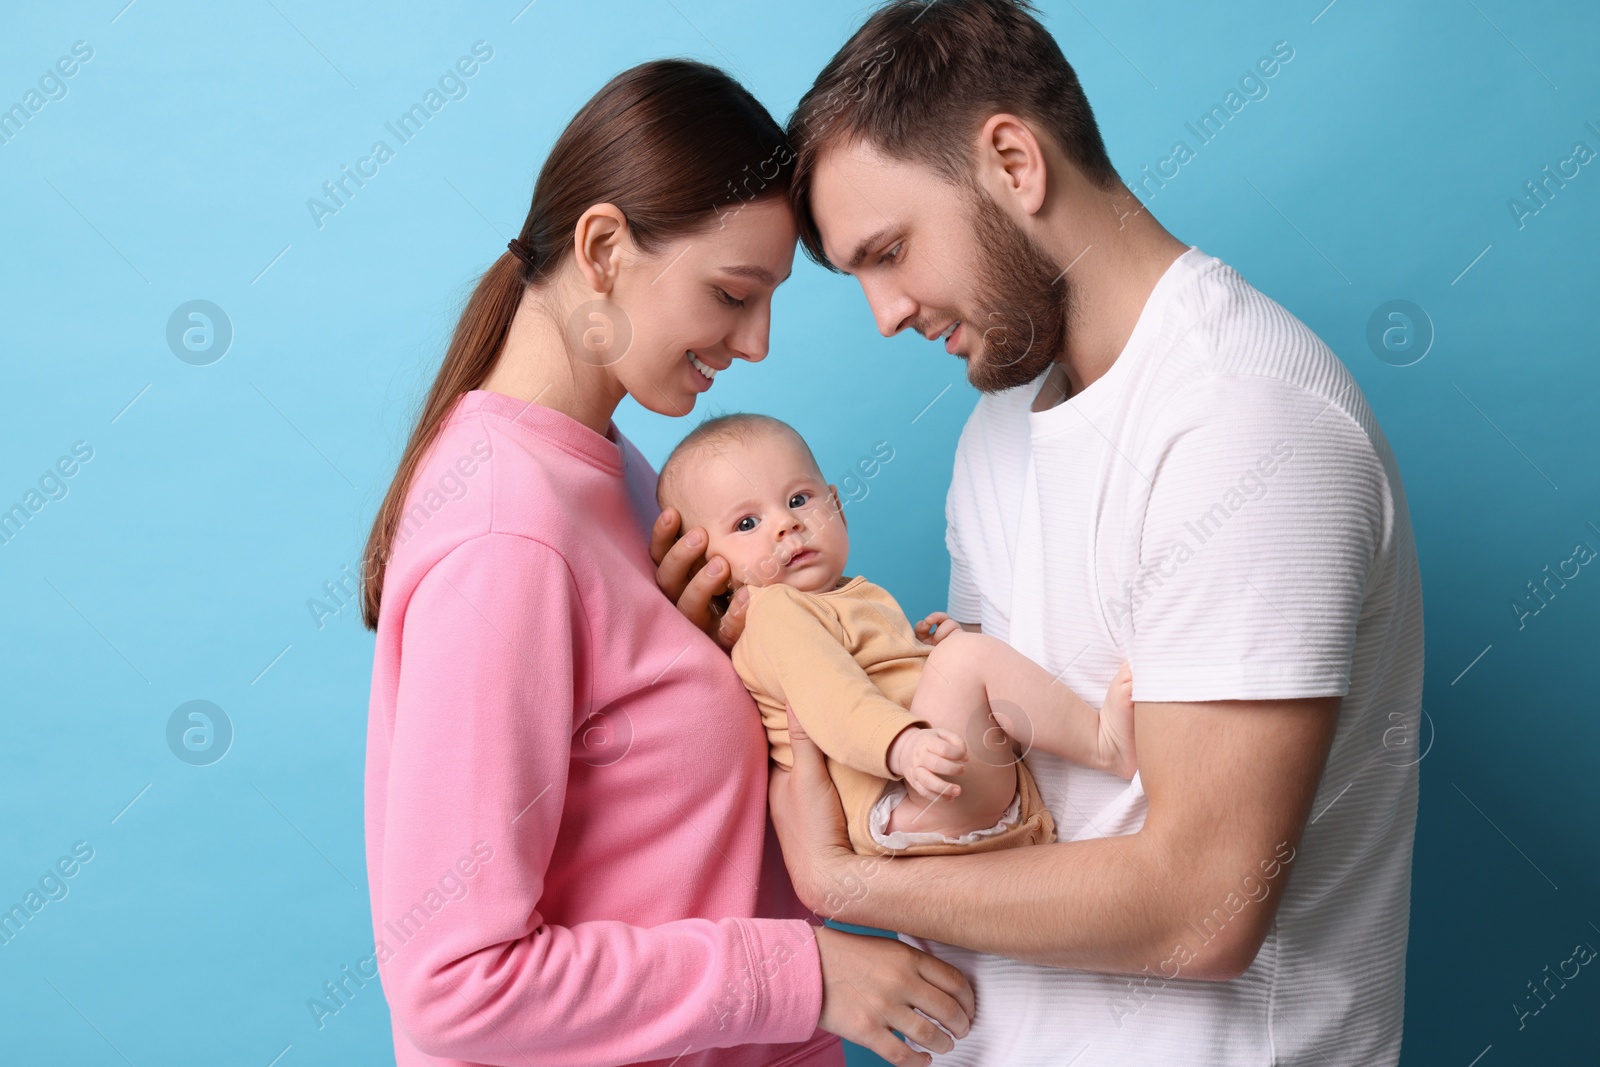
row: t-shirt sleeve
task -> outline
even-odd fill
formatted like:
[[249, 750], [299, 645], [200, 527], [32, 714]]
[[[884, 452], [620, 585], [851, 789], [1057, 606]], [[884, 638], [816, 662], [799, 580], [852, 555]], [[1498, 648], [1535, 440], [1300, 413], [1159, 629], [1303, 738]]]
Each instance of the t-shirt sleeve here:
[[1215, 375], [1187, 390], [1156, 418], [1161, 431], [1139, 465], [1151, 477], [1136, 556], [1126, 582], [1106, 601], [1107, 618], [1128, 636], [1135, 701], [1190, 701], [1284, 699], [1347, 694], [1356, 632], [1369, 577], [1393, 526], [1392, 501], [1384, 468], [1364, 430], [1338, 407], [1293, 383], [1261, 376]]
[[946, 544], [950, 562], [950, 576], [946, 612], [958, 622], [970, 624], [982, 622], [981, 607], [977, 587], [965, 555], [952, 527], [947, 521]]
[[[804, 1040], [812, 1035], [820, 1009], [821, 983], [814, 933], [804, 919], [692, 918], [643, 927], [619, 919], [553, 926], [539, 911], [547, 872], [560, 859], [556, 847], [563, 814], [577, 709], [587, 701], [579, 663], [588, 629], [572, 578], [558, 552], [525, 537], [493, 533], [461, 544], [424, 574], [405, 608], [385, 807], [379, 962], [393, 1017], [423, 1053], [481, 1064], [538, 1064], [560, 1067], [673, 1059], [690, 1049]], [[614, 877], [628, 878], [626, 854], [619, 851]]]
[[950, 562], [950, 572], [946, 613], [959, 622], [973, 624], [982, 622], [980, 595], [968, 558], [960, 523], [962, 515], [971, 515], [975, 509], [970, 497], [970, 476], [966, 470], [966, 433], [958, 446], [950, 488], [947, 493], [945, 509], [946, 525], [945, 541]]
[[883, 778], [893, 778], [886, 764], [889, 745], [905, 727], [930, 725], [883, 695], [842, 642], [838, 621], [818, 601], [780, 585], [764, 588], [750, 604], [745, 632], [739, 640], [745, 651], [737, 662], [775, 703], [788, 702], [808, 736], [832, 759], [862, 772]]

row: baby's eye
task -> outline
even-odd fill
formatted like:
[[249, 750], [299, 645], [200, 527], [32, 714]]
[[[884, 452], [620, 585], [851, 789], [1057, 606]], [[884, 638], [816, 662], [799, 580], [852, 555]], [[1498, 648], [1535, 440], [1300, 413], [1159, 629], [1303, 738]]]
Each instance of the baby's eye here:
[[796, 508], [803, 507], [810, 498], [810, 494], [805, 492], [795, 493], [790, 499], [788, 506], [791, 508]]
[[746, 516], [737, 521], [735, 528], [737, 532], [748, 532], [754, 529], [758, 521], [755, 516]]

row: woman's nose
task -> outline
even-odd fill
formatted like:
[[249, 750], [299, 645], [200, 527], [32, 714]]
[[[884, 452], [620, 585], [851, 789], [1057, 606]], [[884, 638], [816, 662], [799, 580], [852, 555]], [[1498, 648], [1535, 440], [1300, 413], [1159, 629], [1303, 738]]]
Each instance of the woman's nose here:
[[753, 363], [761, 362], [768, 354], [770, 328], [770, 309], [763, 308], [748, 317], [733, 334], [726, 339], [726, 343], [735, 356]]

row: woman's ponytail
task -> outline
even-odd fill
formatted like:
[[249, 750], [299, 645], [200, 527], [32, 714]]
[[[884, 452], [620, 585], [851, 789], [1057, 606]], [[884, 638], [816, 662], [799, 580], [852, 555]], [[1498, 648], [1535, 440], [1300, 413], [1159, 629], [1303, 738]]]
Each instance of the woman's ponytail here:
[[487, 379], [507, 336], [527, 285], [524, 276], [530, 268], [509, 249], [492, 264], [477, 284], [459, 320], [442, 365], [425, 402], [373, 526], [362, 558], [362, 619], [367, 628], [376, 630], [384, 575], [400, 524], [406, 493], [416, 469], [459, 395], [478, 387]]

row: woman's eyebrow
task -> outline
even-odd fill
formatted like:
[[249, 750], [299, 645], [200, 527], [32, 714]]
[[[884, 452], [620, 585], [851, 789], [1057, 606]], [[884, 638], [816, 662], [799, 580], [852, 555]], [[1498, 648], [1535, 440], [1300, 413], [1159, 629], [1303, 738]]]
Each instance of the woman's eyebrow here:
[[755, 265], [738, 265], [719, 268], [724, 272], [731, 275], [753, 279], [769, 287], [776, 288], [778, 284], [788, 279], [789, 275], [785, 275], [783, 279], [776, 279], [772, 272], [763, 267]]

